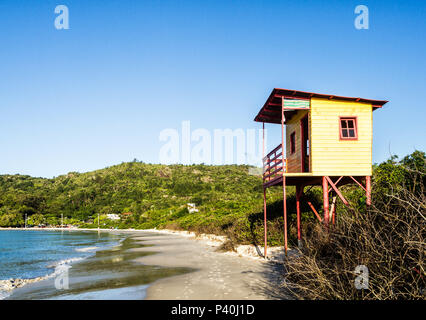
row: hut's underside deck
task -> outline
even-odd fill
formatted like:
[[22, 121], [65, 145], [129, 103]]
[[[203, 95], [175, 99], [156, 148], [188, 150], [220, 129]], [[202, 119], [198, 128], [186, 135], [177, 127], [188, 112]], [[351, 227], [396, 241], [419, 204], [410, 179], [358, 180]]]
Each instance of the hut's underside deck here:
[[[322, 180], [323, 176], [314, 176], [310, 173], [285, 173], [285, 185], [288, 186], [304, 185], [307, 186], [315, 185], [322, 186]], [[282, 186], [283, 179], [282, 175], [274, 179], [263, 184], [264, 188], [280, 185]], [[354, 183], [350, 176], [345, 176], [340, 179], [338, 185], [340, 186], [351, 183]], [[365, 176], [351, 176], [360, 182], [363, 179], [365, 179]], [[342, 176], [328, 176], [334, 182]]]

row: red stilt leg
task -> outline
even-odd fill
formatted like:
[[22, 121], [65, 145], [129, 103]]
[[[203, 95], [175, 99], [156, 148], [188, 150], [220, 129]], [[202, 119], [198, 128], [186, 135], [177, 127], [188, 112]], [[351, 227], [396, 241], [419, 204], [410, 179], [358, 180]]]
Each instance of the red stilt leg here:
[[264, 188], [264, 255], [265, 259], [267, 255], [267, 224], [266, 201], [266, 188]]
[[285, 254], [287, 257], [287, 214], [286, 195], [286, 178], [284, 175], [285, 170], [284, 166], [286, 163], [286, 161], [284, 153], [285, 148], [284, 147], [285, 140], [284, 135], [284, 124], [285, 120], [284, 109], [284, 98], [282, 99], [281, 118], [281, 127], [282, 139], [281, 143], [282, 157], [282, 171], [283, 179], [282, 177], [283, 189], [283, 200], [284, 222], [284, 236]]
[[314, 213], [320, 222], [322, 222], [322, 220], [320, 216], [317, 211], [313, 205], [310, 201], [307, 201], [307, 202], [311, 209]]
[[366, 176], [366, 202], [367, 206], [370, 206], [371, 204], [371, 176]]
[[286, 195], [286, 178], [287, 177], [283, 176], [283, 202], [284, 220], [284, 240], [285, 254], [287, 257], [287, 214]]
[[334, 206], [332, 213], [332, 224], [335, 225], [335, 215], [336, 209]]
[[303, 190], [301, 186], [297, 185], [296, 188], [296, 201], [297, 219], [297, 229], [298, 243], [298, 247], [300, 248], [302, 247], [301, 234], [301, 222], [300, 203], [300, 199], [301, 193]]
[[328, 188], [328, 182], [325, 176], [324, 176], [322, 181], [323, 189], [323, 197], [324, 215], [324, 224], [326, 228], [328, 227], [329, 219], [329, 207]]
[[[264, 188], [264, 233], [264, 256], [265, 260], [267, 256], [267, 226], [266, 199], [266, 188]], [[265, 124], [263, 121], [262, 130], [263, 135], [262, 138], [263, 145], [262, 154], [262, 159], [266, 158], [265, 157]], [[263, 172], [265, 172], [265, 167], [263, 167]]]
[[337, 187], [332, 181], [329, 177], [325, 177], [328, 182], [331, 186], [334, 191], [339, 197], [346, 206], [349, 206], [349, 204], [348, 202], [343, 195], [338, 189]]

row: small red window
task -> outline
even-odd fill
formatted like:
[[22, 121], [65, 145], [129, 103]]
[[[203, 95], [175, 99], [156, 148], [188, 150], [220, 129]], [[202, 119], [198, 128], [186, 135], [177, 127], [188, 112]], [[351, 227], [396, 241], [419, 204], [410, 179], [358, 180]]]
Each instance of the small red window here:
[[295, 142], [295, 132], [293, 132], [290, 136], [290, 154], [291, 154], [295, 153], [296, 149]]
[[355, 140], [358, 138], [357, 131], [357, 121], [356, 117], [340, 117], [340, 139], [343, 140]]

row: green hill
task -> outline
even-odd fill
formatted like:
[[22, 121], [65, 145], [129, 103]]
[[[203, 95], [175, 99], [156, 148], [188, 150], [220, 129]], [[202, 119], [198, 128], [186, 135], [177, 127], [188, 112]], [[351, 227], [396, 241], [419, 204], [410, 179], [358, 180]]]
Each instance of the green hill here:
[[[198, 165], [167, 165], [146, 164], [134, 161], [91, 172], [83, 173], [72, 172], [52, 179], [37, 178], [20, 175], [0, 175], [0, 226], [23, 226], [26, 213], [30, 224], [37, 225], [42, 223], [52, 225], [59, 225], [63, 214], [65, 223], [86, 227], [97, 227], [97, 218], [100, 213], [100, 227], [141, 228], [164, 227], [225, 234], [238, 227], [238, 241], [249, 242], [255, 233], [261, 235], [263, 230], [257, 230], [262, 224], [263, 196], [260, 176], [248, 173], [254, 167], [233, 165], [216, 166]], [[272, 202], [280, 197], [280, 190], [271, 190], [268, 196]], [[107, 219], [106, 214], [118, 214], [123, 217], [118, 223]], [[190, 213], [187, 208], [187, 203], [194, 203], [199, 211]]]

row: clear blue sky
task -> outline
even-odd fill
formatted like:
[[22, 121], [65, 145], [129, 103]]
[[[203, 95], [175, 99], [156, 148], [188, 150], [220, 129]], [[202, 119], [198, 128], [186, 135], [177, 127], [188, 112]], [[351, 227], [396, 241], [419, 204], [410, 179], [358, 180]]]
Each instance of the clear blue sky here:
[[[379, 162], [388, 158], [390, 154], [405, 155], [417, 149], [425, 150], [426, 26], [426, 1], [263, 1], [259, 0], [147, 1], [35, 1], [1, 0], [0, 5], [0, 116], [0, 174], [27, 174], [35, 176], [52, 177], [72, 171], [88, 171], [135, 159], [158, 164], [160, 147], [159, 132], [165, 128], [180, 128], [182, 120], [190, 120], [193, 129], [260, 128], [253, 119], [273, 87], [389, 100], [388, 105], [374, 113], [373, 162]], [[61, 3], [69, 7], [70, 30], [55, 30], [54, 25], [54, 8]], [[359, 3], [369, 7], [369, 30], [357, 30], [354, 26], [354, 9]]]

